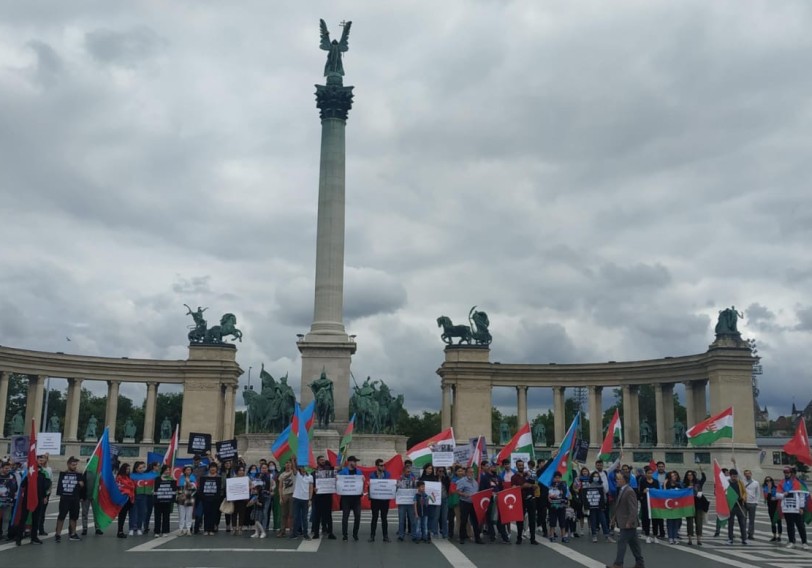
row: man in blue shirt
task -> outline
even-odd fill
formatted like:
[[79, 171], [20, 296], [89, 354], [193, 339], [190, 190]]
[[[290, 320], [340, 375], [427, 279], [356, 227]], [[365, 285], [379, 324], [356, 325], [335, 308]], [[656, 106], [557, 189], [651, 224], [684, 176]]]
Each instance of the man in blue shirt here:
[[[353, 538], [355, 542], [359, 540], [358, 534], [359, 530], [361, 510], [361, 495], [342, 495], [340, 500], [342, 513], [342, 540], [348, 541], [348, 528], [350, 511], [353, 513]], [[337, 475], [362, 475], [362, 472], [356, 468], [357, 459], [354, 455], [347, 458], [347, 465]]]
[[479, 490], [479, 486], [473, 475], [473, 467], [468, 467], [465, 472], [467, 476], [459, 480], [456, 483], [458, 493], [460, 497], [461, 516], [460, 525], [460, 544], [464, 544], [468, 538], [466, 530], [466, 522], [470, 521], [476, 544], [484, 544], [480, 536], [480, 529], [473, 505], [472, 500], [473, 495]]
[[[387, 517], [390, 503], [388, 499], [374, 499], [370, 498], [370, 502], [372, 515], [371, 524], [371, 533], [368, 542], [374, 542], [376, 534], [378, 519], [380, 517], [383, 539], [384, 542], [390, 542], [388, 535], [388, 521]], [[391, 475], [385, 468], [384, 461], [380, 458], [375, 461], [376, 470], [369, 474], [369, 479], [390, 479]]]

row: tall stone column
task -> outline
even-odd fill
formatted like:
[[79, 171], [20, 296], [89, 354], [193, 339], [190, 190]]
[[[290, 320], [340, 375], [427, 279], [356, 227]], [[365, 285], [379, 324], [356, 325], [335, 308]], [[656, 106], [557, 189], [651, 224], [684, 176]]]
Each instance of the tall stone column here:
[[442, 384], [442, 404], [441, 427], [442, 429], [446, 429], [450, 427], [452, 423], [452, 384]]
[[694, 381], [689, 381], [684, 383], [685, 389], [686, 424], [685, 426], [686, 430], [696, 424], [695, 417], [696, 416], [695, 409]]
[[42, 431], [42, 417], [45, 385], [47, 378], [46, 376], [28, 375], [28, 385], [26, 402], [25, 425], [25, 432], [30, 432], [32, 418], [35, 422], [37, 431]]
[[589, 397], [588, 401], [589, 405], [590, 435], [590, 445], [595, 448], [599, 447], [602, 442], [602, 435], [603, 431], [602, 424], [603, 419], [602, 402], [602, 387], [598, 386], [591, 386], [589, 389]]
[[118, 405], [118, 399], [120, 387], [120, 381], [111, 380], [107, 381], [108, 385], [107, 403], [105, 417], [105, 424], [109, 428], [111, 440], [117, 440], [116, 425]]
[[638, 446], [640, 442], [639, 430], [639, 404], [638, 387], [635, 385], [626, 385], [622, 387], [623, 397], [623, 406], [624, 410], [623, 425], [625, 431], [624, 442], [632, 446]]
[[560, 444], [566, 434], [565, 413], [565, 387], [553, 387], [554, 401], [554, 427], [556, 444]]
[[76, 378], [68, 378], [68, 385], [66, 405], [66, 413], [64, 425], [64, 436], [66, 442], [74, 442], [78, 441], [78, 425], [80, 408], [82, 379]]
[[10, 378], [10, 373], [4, 371], [0, 371], [0, 438], [5, 436], [7, 405], [8, 393]]
[[517, 418], [518, 428], [529, 422], [528, 421], [527, 400], [528, 388], [527, 386], [516, 386], [517, 394]]
[[707, 416], [707, 395], [706, 393], [707, 381], [696, 381], [694, 384], [694, 411], [695, 423], [698, 423], [704, 420]]
[[348, 113], [352, 106], [353, 86], [343, 86], [341, 76], [328, 77], [327, 85], [316, 85], [316, 98], [322, 125], [318, 207], [314, 315], [309, 334], [296, 344], [302, 356], [302, 368], [300, 398], [305, 405], [313, 399], [313, 393], [307, 386], [324, 371], [333, 382], [333, 390], [336, 427], [340, 429], [349, 421], [350, 371], [351, 356], [356, 350], [356, 343], [346, 335], [343, 320], [344, 245], [345, 237], [345, 130]]
[[148, 382], [145, 402], [144, 425], [142, 443], [153, 443], [154, 441], [155, 422], [157, 398], [157, 394], [158, 382]]
[[673, 393], [673, 384], [657, 384], [655, 387], [655, 404], [657, 435], [657, 447], [665, 447], [673, 445], [674, 416]]
[[226, 385], [224, 392], [224, 400], [223, 407], [224, 411], [223, 420], [223, 439], [230, 439], [234, 437], [235, 403], [235, 398], [237, 385]]

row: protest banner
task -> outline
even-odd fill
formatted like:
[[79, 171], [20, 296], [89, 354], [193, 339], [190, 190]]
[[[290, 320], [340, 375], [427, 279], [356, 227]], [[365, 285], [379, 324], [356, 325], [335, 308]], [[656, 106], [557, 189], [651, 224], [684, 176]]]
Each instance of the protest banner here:
[[516, 469], [516, 461], [520, 460], [524, 462], [525, 466], [525, 469], [527, 469], [527, 464], [530, 459], [530, 455], [529, 452], [516, 452], [511, 454], [511, 468]]
[[216, 451], [221, 461], [234, 459], [238, 456], [237, 447], [237, 440], [235, 439], [221, 441], [216, 443]]
[[171, 503], [174, 501], [176, 494], [176, 484], [174, 480], [157, 479], [155, 483], [154, 494], [154, 501], [158, 503]]
[[212, 439], [211, 434], [190, 432], [187, 447], [187, 453], [192, 454], [197, 454], [202, 455], [211, 450]]
[[234, 477], [226, 479], [226, 501], [248, 500], [250, 497], [250, 478], [246, 476], [241, 477]]
[[428, 501], [430, 506], [440, 506], [442, 498], [442, 486], [441, 482], [425, 481], [425, 491], [428, 496]]
[[37, 434], [36, 445], [36, 449], [37, 455], [45, 454], [54, 455], [61, 455], [61, 440], [62, 434], [58, 432], [41, 432]]
[[353, 496], [358, 495], [362, 495], [364, 484], [364, 475], [336, 475], [336, 493], [339, 495]]
[[369, 480], [369, 499], [386, 500], [391, 500], [396, 498], [397, 486], [397, 480], [389, 479], [377, 479], [373, 478]]

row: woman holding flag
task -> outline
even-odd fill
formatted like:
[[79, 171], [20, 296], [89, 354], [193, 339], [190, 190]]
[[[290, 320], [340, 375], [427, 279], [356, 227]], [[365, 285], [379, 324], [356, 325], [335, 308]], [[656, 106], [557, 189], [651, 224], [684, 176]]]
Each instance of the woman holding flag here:
[[781, 542], [782, 530], [782, 524], [779, 511], [780, 500], [777, 496], [777, 487], [772, 477], [767, 476], [764, 481], [762, 487], [762, 492], [766, 503], [771, 524], [772, 537], [769, 542]]
[[694, 516], [687, 518], [688, 545], [692, 545], [692, 537], [696, 532], [697, 546], [702, 546], [702, 537], [706, 514], [709, 509], [710, 503], [703, 493], [703, 488], [706, 481], [706, 476], [700, 467], [701, 478], [697, 478], [695, 470], [687, 470], [683, 478], [683, 487], [692, 489], [694, 493], [695, 507], [695, 511]]
[[[678, 534], [680, 519], [676, 518], [666, 518], [666, 530], [669, 541], [669, 543], [673, 545], [677, 544]], [[680, 490], [684, 488], [679, 478], [679, 474], [675, 471], [671, 471], [665, 484], [664, 489], [668, 491]]]

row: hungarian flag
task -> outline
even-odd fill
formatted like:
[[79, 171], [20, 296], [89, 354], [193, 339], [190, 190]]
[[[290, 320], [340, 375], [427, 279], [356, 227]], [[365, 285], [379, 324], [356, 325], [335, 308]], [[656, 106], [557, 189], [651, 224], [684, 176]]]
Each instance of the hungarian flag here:
[[508, 489], [503, 490], [496, 493], [496, 500], [501, 523], [506, 524], [512, 522], [522, 522], [524, 515], [522, 501], [521, 486], [515, 486]]
[[728, 497], [729, 493], [734, 493], [733, 503], [736, 500], [735, 493], [730, 487], [729, 478], [722, 472], [717, 460], [714, 458], [714, 489], [715, 505], [717, 517], [720, 521], [724, 521], [728, 519], [730, 515], [731, 503]]
[[346, 428], [343, 436], [339, 444], [338, 463], [336, 467], [343, 467], [348, 454], [348, 450], [351, 442], [354, 429], [354, 424], [356, 416], [354, 413]]
[[485, 449], [485, 440], [484, 436], [480, 436], [477, 440], [476, 445], [471, 454], [469, 462], [466, 466], [474, 468], [475, 478], [479, 481], [480, 465]]
[[687, 489], [671, 490], [649, 489], [647, 494], [648, 496], [648, 505], [650, 518], [655, 519], [678, 519], [691, 517], [695, 517], [695, 500], [692, 487]]
[[618, 409], [616, 407], [613, 417], [610, 422], [607, 429], [606, 435], [599, 451], [598, 459], [604, 461], [610, 460], [614, 444], [615, 437], [619, 437], [621, 446], [622, 446], [622, 424], [620, 418]]
[[548, 487], [552, 486], [553, 477], [556, 471], [561, 473], [565, 481], [569, 484], [569, 478], [571, 470], [570, 465], [570, 457], [575, 445], [575, 439], [580, 419], [580, 413], [577, 413], [560, 446], [557, 453], [552, 462], [542, 474], [539, 478], [539, 482]]
[[484, 522], [489, 505], [493, 496], [493, 492], [490, 488], [476, 493], [472, 497], [472, 502], [475, 514], [479, 525], [482, 526]]
[[722, 438], [733, 438], [734, 414], [733, 407], [729, 407], [728, 409], [699, 423], [688, 429], [686, 434], [689, 442], [694, 446], [705, 446], [710, 445]]
[[179, 467], [178, 469], [174, 468], [178, 444], [179, 430], [179, 425], [176, 425], [175, 431], [162, 461], [163, 465], [168, 465], [173, 477], [176, 481], [179, 480], [182, 471]]
[[795, 433], [793, 437], [783, 448], [784, 452], [795, 457], [797, 461], [807, 465], [812, 465], [812, 454], [810, 454], [810, 449], [809, 440], [803, 415], [798, 421]]
[[113, 522], [122, 507], [127, 503], [128, 497], [119, 490], [112, 471], [112, 460], [110, 452], [108, 427], [106, 427], [85, 469], [88, 485], [88, 497], [92, 506], [95, 525], [99, 530], [103, 530]]
[[533, 443], [531, 431], [529, 423], [525, 423], [517, 432], [506, 446], [498, 453], [496, 460], [496, 464], [501, 464], [503, 459], [510, 459], [511, 453], [530, 453], [530, 459], [535, 459]]
[[32, 418], [30, 434], [29, 435], [29, 450], [27, 460], [28, 479], [26, 492], [27, 496], [26, 507], [29, 512], [35, 511], [39, 505], [38, 482], [39, 469], [36, 450], [36, 428], [34, 419]]
[[449, 427], [438, 434], [428, 439], [413, 446], [407, 450], [407, 458], [413, 461], [413, 470], [421, 469], [427, 464], [431, 463], [432, 455], [432, 447], [436, 445], [446, 445], [455, 446], [455, 440], [453, 428]]

